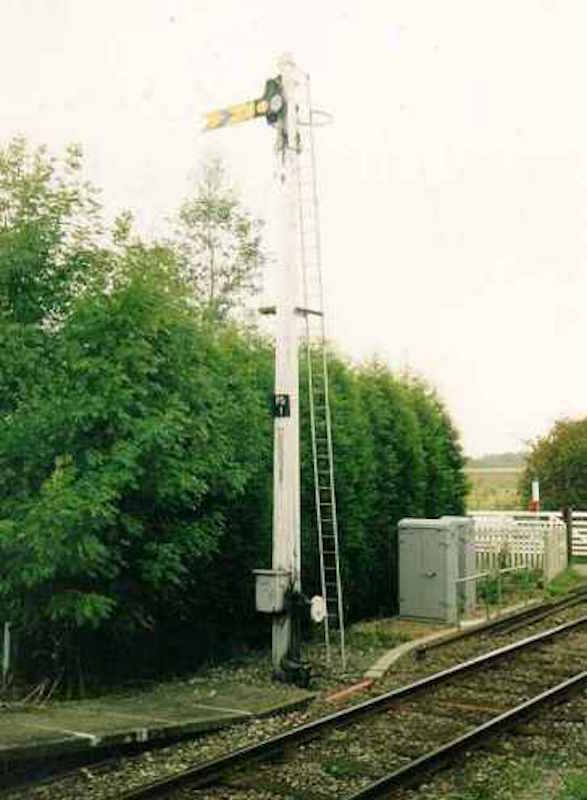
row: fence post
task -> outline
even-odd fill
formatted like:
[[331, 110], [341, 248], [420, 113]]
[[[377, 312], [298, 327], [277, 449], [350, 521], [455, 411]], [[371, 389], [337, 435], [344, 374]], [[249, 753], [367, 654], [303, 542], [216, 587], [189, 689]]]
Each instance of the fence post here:
[[489, 582], [489, 577], [491, 573], [491, 570], [489, 570], [486, 575], [485, 580], [485, 596], [486, 614], [486, 618], [488, 621], [490, 617], [489, 596], [490, 589]]
[[549, 583], [551, 579], [551, 575], [553, 570], [552, 565], [552, 544], [551, 529], [546, 528], [544, 532], [543, 567], [543, 572], [545, 581], [545, 585]]
[[563, 518], [566, 524], [567, 553], [567, 565], [570, 564], [572, 557], [573, 524], [573, 510], [571, 506], [566, 506], [563, 510]]
[[501, 613], [501, 606], [502, 590], [501, 575], [502, 577], [501, 569], [498, 568], [497, 577], [497, 616], [499, 617]]
[[10, 631], [11, 623], [9, 622], [4, 622], [3, 639], [3, 650], [2, 673], [2, 685], [4, 689], [7, 683], [10, 667], [11, 639]]

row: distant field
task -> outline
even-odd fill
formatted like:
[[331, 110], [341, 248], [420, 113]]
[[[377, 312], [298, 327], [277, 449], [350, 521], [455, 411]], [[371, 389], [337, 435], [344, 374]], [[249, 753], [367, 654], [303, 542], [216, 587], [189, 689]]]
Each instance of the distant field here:
[[521, 502], [517, 488], [519, 478], [522, 471], [521, 468], [497, 467], [471, 467], [465, 469], [468, 480], [471, 485], [471, 490], [467, 498], [467, 510], [507, 510], [521, 507]]

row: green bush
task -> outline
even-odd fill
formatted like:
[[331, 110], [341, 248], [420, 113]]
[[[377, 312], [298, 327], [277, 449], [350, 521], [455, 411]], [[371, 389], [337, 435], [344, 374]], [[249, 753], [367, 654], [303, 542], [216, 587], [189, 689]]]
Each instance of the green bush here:
[[[227, 315], [193, 302], [174, 248], [145, 245], [130, 235], [128, 214], [117, 221], [111, 245], [94, 237], [99, 210], [79, 176], [79, 154], [73, 150], [63, 170], [42, 151], [31, 155], [21, 141], [0, 152], [0, 199], [7, 210], [0, 223], [0, 615], [14, 622], [30, 674], [64, 674], [71, 686], [92, 670], [102, 680], [128, 674], [176, 671], [267, 639], [269, 621], [255, 612], [252, 569], [271, 564], [273, 354], [271, 345], [259, 335], [229, 322]], [[397, 602], [397, 523], [401, 517], [462, 513], [465, 493], [463, 458], [457, 435], [440, 401], [421, 379], [395, 377], [385, 365], [374, 363], [356, 367], [332, 351], [328, 356], [341, 558], [347, 620], [394, 613]], [[320, 590], [305, 365], [301, 358], [303, 589], [309, 595]]]

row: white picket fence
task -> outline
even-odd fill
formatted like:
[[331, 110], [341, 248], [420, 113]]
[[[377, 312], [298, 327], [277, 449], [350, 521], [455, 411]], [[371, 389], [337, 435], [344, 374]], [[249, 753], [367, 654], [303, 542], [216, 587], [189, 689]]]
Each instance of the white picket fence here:
[[[468, 514], [474, 521], [474, 535], [476, 554], [476, 567], [478, 571], [492, 570], [498, 568], [524, 566], [542, 571], [547, 581], [551, 580], [567, 566], [567, 530], [560, 514], [551, 513], [475, 511]], [[587, 526], [587, 512], [584, 519]]]

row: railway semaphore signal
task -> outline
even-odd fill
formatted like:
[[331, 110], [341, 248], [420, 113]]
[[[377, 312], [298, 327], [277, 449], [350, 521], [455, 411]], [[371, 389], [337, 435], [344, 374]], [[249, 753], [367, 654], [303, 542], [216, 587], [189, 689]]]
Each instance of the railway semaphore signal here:
[[241, 103], [209, 112], [205, 116], [206, 120], [204, 130], [208, 131], [258, 118], [264, 116], [270, 125], [274, 125], [285, 118], [287, 109], [281, 75], [266, 81], [265, 90], [262, 98]]
[[[338, 549], [338, 537], [323, 304], [318, 208], [312, 128], [330, 115], [312, 110], [309, 91], [309, 78], [297, 68], [290, 55], [285, 55], [278, 62], [278, 76], [266, 80], [263, 97], [206, 113], [204, 130], [209, 131], [263, 117], [277, 130], [276, 190], [278, 201], [279, 244], [277, 302], [265, 310], [276, 315], [275, 357], [273, 481], [273, 534], [272, 569], [256, 570], [256, 610], [272, 614], [272, 659], [276, 673], [304, 676], [304, 668], [299, 662], [299, 611], [308, 604], [301, 592], [299, 394], [298, 342], [300, 318], [305, 321], [316, 516], [320, 562], [322, 595], [311, 603], [311, 617], [324, 626], [327, 661], [330, 657], [330, 631], [338, 628], [343, 669], [345, 665], [342, 593]], [[305, 102], [299, 98], [302, 83], [305, 87]]]

